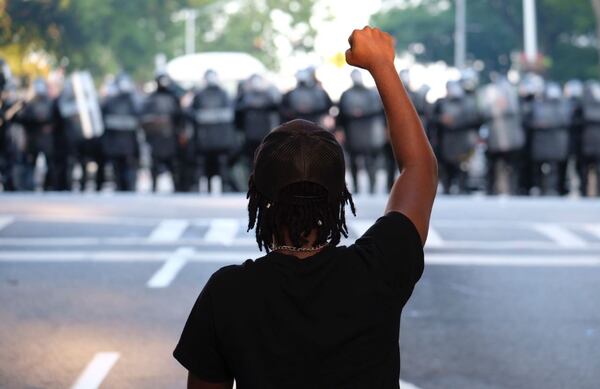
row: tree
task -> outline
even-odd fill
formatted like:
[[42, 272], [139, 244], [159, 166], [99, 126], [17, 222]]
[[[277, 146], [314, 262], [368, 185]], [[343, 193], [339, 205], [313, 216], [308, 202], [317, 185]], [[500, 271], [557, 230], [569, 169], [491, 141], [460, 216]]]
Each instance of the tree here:
[[[563, 81], [573, 77], [584, 78], [593, 77], [597, 74], [596, 67], [596, 52], [593, 46], [595, 23], [590, 3], [585, 1], [538, 0], [538, 19], [540, 50], [548, 59], [548, 77]], [[423, 0], [418, 2], [404, 0], [396, 7], [373, 16], [373, 23], [394, 34], [397, 40], [399, 50], [414, 47], [414, 43], [420, 43], [425, 50], [416, 52], [417, 59], [425, 62], [441, 60], [452, 63], [454, 44], [454, 2], [443, 0]], [[468, 56], [470, 60], [482, 60], [486, 66], [486, 71], [507, 71], [511, 66], [511, 53], [523, 51], [522, 34], [523, 28], [522, 1], [490, 0], [467, 1], [467, 38]]]
[[[200, 50], [234, 50], [248, 52], [257, 56], [272, 68], [276, 68], [275, 51], [275, 41], [280, 35], [273, 27], [271, 11], [276, 8], [289, 17], [291, 26], [308, 26], [314, 0], [264, 0], [260, 1], [240, 0], [102, 0], [42, 0], [16, 1], [0, 0], [0, 56], [5, 55], [8, 47], [19, 47], [21, 53], [43, 51], [52, 57], [55, 65], [66, 65], [69, 69], [88, 68], [97, 76], [110, 72], [114, 73], [122, 69], [134, 74], [137, 79], [147, 79], [152, 76], [155, 54], [163, 53], [170, 57], [182, 53], [184, 30], [184, 24], [172, 21], [172, 15], [183, 8], [193, 8], [201, 11], [198, 21], [198, 36]], [[310, 27], [305, 31], [308, 36], [314, 36], [314, 30]]]

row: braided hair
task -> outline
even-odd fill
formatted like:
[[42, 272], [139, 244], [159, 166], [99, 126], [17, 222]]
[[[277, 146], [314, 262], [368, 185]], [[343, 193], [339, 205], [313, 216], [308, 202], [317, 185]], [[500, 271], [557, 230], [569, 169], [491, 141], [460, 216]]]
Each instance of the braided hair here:
[[249, 189], [247, 194], [249, 222], [247, 231], [255, 228], [256, 240], [260, 250], [264, 248], [268, 253], [275, 243], [282, 244], [285, 240], [285, 233], [286, 229], [294, 247], [302, 247], [308, 243], [307, 237], [315, 228], [318, 234], [314, 245], [318, 246], [329, 242], [330, 245], [335, 246], [339, 243], [341, 236], [348, 237], [348, 230], [345, 218], [345, 207], [348, 203], [354, 216], [356, 215], [355, 206], [351, 195], [346, 187], [338, 201], [328, 201], [327, 191], [323, 186], [310, 182], [299, 182], [288, 185], [281, 189], [277, 202], [272, 202], [258, 191], [251, 176], [249, 183]]

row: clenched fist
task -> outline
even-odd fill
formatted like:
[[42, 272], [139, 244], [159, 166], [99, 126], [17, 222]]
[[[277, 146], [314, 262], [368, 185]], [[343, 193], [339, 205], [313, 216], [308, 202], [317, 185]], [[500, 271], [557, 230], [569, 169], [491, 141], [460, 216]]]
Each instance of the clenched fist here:
[[349, 39], [350, 48], [346, 52], [346, 62], [350, 65], [362, 68], [367, 70], [372, 71], [379, 66], [384, 66], [393, 65], [395, 56], [394, 45], [394, 40], [391, 35], [376, 28], [372, 28], [367, 26], [361, 30], [354, 30]]

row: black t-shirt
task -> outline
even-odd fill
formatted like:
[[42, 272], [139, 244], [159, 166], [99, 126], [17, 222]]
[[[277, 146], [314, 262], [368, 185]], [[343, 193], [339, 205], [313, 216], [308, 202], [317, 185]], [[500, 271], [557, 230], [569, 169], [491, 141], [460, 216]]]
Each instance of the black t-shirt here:
[[210, 382], [223, 382], [235, 378], [239, 389], [260, 388], [292, 389], [297, 388], [398, 388], [400, 365], [399, 340], [400, 315], [424, 269], [422, 244], [416, 228], [406, 216], [397, 212], [391, 212], [381, 218], [352, 245], [327, 248], [308, 258], [302, 259], [274, 252], [253, 261], [249, 259], [241, 265], [226, 266], [212, 275], [195, 303], [174, 353], [175, 358], [199, 379]]

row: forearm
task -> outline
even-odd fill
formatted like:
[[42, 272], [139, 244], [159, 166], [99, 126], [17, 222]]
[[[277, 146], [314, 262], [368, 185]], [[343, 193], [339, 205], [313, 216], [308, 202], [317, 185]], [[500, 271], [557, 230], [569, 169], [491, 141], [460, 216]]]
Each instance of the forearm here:
[[383, 103], [388, 124], [391, 145], [396, 159], [401, 168], [408, 168], [414, 166], [423, 166], [429, 170], [430, 166], [436, 164], [435, 157], [424, 130], [420, 119], [392, 63], [375, 67], [371, 72], [374, 78]]

